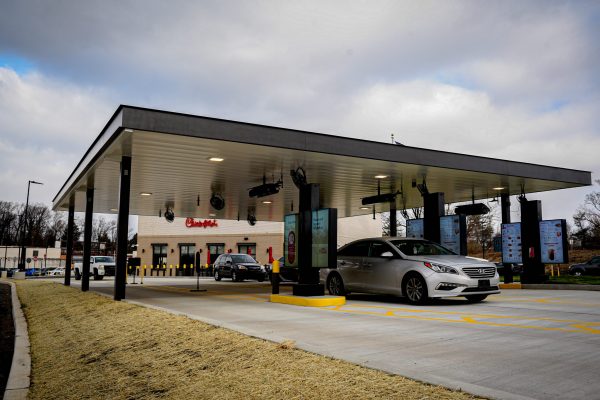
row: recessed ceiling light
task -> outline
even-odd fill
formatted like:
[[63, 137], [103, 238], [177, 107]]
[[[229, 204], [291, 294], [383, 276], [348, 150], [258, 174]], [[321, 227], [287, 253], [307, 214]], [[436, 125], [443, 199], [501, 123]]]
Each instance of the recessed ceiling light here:
[[143, 196], [150, 196], [153, 194], [149, 192], [140, 192], [140, 195]]
[[209, 217], [215, 217], [216, 215], [217, 214], [211, 213], [209, 213]]
[[272, 201], [266, 200], [261, 202], [264, 204], [272, 204]]
[[219, 157], [212, 157], [208, 159], [210, 160], [208, 161], [216, 162], [220, 162], [224, 161], [224, 159]]
[[494, 187], [493, 190], [503, 190], [506, 188], [504, 187]]
[[374, 177], [374, 178], [379, 179], [384, 179], [388, 177], [387, 175], [377, 175], [375, 176]]
[[111, 208], [110, 211], [116, 212], [119, 210], [116, 208]]
[[371, 208], [367, 207], [360, 207], [361, 210], [368, 210]]

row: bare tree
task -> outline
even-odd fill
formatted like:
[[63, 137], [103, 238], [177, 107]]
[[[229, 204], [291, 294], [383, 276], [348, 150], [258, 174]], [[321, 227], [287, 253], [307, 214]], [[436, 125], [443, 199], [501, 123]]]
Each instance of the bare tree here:
[[[579, 207], [573, 217], [574, 223], [576, 230], [573, 235], [574, 236], [579, 238], [584, 246], [586, 242], [600, 243], [600, 192], [593, 192], [586, 195], [584, 204]], [[595, 180], [596, 184], [600, 185], [600, 180]]]

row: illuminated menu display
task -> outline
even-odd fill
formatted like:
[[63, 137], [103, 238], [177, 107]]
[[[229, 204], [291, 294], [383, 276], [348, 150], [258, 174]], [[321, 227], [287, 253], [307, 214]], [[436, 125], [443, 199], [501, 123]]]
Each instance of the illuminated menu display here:
[[286, 267], [298, 267], [298, 241], [299, 237], [298, 230], [298, 221], [299, 217], [298, 214], [290, 214], [284, 216], [284, 263]]
[[440, 217], [440, 244], [444, 247], [452, 251], [457, 254], [461, 254], [461, 242], [460, 217], [457, 215], [446, 216]]
[[566, 259], [566, 255], [565, 220], [548, 220], [546, 221], [540, 221], [539, 225], [540, 233], [541, 257], [541, 262], [549, 264], [558, 264], [567, 262]]
[[424, 239], [424, 219], [407, 219], [406, 222], [406, 237], [411, 238]]
[[521, 230], [521, 223], [511, 223], [509, 224], [502, 224], [501, 231], [502, 229], [502, 263], [515, 263], [519, 264], [522, 263], [522, 253]]

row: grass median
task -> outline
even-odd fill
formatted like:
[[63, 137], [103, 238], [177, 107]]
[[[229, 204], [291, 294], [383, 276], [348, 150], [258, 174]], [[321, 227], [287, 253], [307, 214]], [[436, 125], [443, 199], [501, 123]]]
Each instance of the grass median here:
[[32, 385], [29, 399], [192, 399], [473, 399], [472, 395], [430, 385], [296, 349], [289, 343], [279, 344], [251, 337], [184, 317], [109, 299], [93, 293], [86, 293], [54, 283], [35, 281], [17, 282], [19, 296], [28, 322], [32, 356]]

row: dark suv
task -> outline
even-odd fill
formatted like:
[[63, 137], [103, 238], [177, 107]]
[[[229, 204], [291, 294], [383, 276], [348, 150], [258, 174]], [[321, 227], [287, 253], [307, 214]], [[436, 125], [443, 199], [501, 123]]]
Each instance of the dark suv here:
[[260, 282], [264, 281], [267, 277], [267, 273], [264, 267], [257, 262], [254, 258], [247, 254], [222, 254], [214, 261], [214, 277], [216, 281], [220, 281], [224, 277], [233, 279], [231, 281], [242, 281], [245, 279], [249, 279], [256, 280]]
[[569, 274], [576, 276], [589, 275], [593, 275], [600, 276], [600, 256], [593, 256], [590, 260], [584, 263], [571, 265], [569, 268]]

